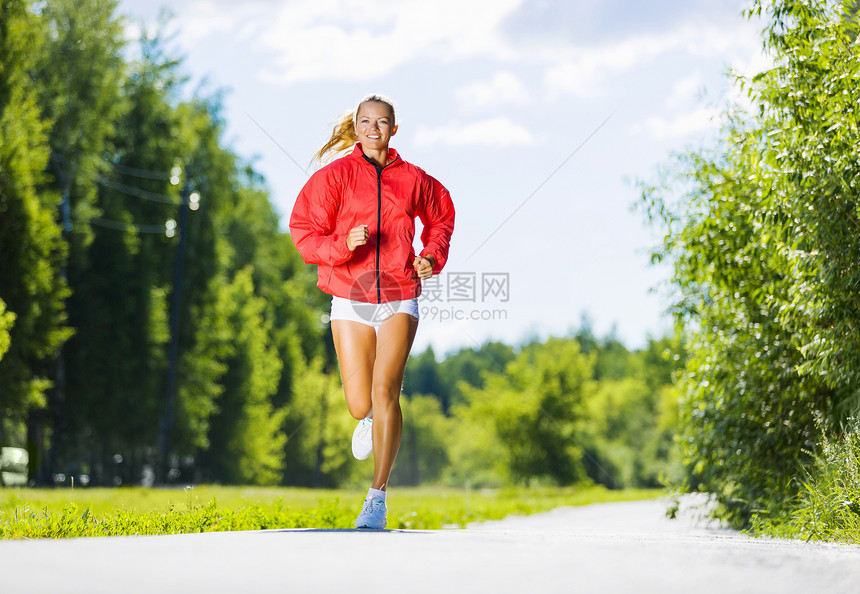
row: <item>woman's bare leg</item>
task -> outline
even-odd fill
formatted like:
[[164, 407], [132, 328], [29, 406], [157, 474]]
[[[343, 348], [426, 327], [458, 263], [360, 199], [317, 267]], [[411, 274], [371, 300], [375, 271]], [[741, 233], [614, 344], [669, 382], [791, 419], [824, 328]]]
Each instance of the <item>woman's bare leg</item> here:
[[350, 414], [357, 419], [363, 419], [369, 414], [372, 404], [371, 396], [374, 365], [376, 357], [377, 341], [376, 332], [373, 327], [356, 322], [344, 320], [331, 320], [331, 327], [335, 349], [337, 354], [346, 401]]
[[400, 313], [394, 315], [379, 326], [375, 359], [373, 366], [371, 397], [373, 413], [373, 438], [374, 474], [372, 488], [384, 490], [399, 448], [402, 429], [402, 415], [399, 400], [405, 368], [418, 325], [418, 320], [408, 314]]

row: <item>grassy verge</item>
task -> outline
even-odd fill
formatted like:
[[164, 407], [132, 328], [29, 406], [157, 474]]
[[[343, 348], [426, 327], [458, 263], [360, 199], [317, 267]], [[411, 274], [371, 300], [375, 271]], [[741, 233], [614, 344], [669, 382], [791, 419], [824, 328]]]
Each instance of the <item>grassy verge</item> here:
[[851, 544], [860, 544], [860, 430], [856, 428], [835, 442], [824, 437], [821, 448], [796, 500], [782, 509], [775, 516], [759, 515], [752, 517], [750, 532], [756, 535], [809, 540], [819, 540]]
[[[149, 535], [282, 528], [351, 528], [365, 492], [337, 490], [197, 486], [183, 490], [130, 488], [114, 489], [44, 490], [18, 489], [0, 490], [0, 539], [132, 535]], [[525, 515], [564, 506], [655, 498], [666, 494], [660, 490], [634, 490], [612, 491], [599, 487], [475, 490], [445, 488], [399, 488], [391, 494], [389, 504], [389, 528], [430, 529], [465, 526], [471, 522], [503, 518], [510, 515]]]

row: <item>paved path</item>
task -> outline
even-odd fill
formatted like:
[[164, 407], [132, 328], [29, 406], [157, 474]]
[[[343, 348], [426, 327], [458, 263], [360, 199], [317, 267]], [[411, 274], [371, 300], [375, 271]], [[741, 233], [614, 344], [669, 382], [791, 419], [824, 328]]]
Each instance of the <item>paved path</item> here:
[[550, 593], [554, 592], [635, 593], [851, 593], [860, 592], [860, 547], [752, 539], [727, 531], [704, 527], [687, 520], [671, 521], [664, 518], [665, 503], [635, 502], [560, 509], [549, 513], [475, 525], [466, 530], [420, 531], [283, 530], [148, 537], [132, 537], [0, 542], [0, 592], [14, 594], [58, 592], [152, 594], [165, 592], [208, 593], [331, 592], [336, 593], [391, 592], [426, 593], [471, 592]]

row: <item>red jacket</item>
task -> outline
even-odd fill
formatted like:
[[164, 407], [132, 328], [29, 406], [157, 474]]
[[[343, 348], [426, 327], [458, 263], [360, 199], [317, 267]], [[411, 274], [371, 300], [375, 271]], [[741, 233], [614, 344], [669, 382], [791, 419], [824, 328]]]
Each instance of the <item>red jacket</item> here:
[[[435, 179], [418, 167], [404, 161], [394, 149], [389, 149], [389, 164], [380, 169], [364, 156], [359, 143], [351, 154], [336, 160], [314, 173], [299, 194], [290, 218], [290, 230], [293, 241], [305, 262], [318, 265], [318, 287], [328, 294], [364, 302], [377, 303], [414, 298], [421, 294], [421, 282], [413, 268], [414, 252], [415, 216], [423, 222], [421, 256], [433, 255], [435, 261], [433, 273], [438, 273], [446, 263], [456, 214], [448, 191]], [[349, 230], [360, 225], [369, 225], [368, 243], [350, 252], [346, 242]]]

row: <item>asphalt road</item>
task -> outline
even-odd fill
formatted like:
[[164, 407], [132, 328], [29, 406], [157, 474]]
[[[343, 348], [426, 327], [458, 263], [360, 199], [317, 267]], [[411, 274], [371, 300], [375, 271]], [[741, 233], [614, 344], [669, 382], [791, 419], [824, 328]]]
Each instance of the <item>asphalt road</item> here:
[[0, 542], [0, 592], [5, 594], [62, 592], [77, 593], [143, 593], [396, 592], [423, 593], [480, 592], [542, 593], [547, 592], [644, 593], [860, 593], [860, 547], [757, 539], [695, 523], [690, 516], [676, 521], [666, 520], [662, 502], [633, 502], [560, 509], [549, 513], [475, 525], [465, 530], [420, 531], [282, 530], [147, 537], [128, 537]]

